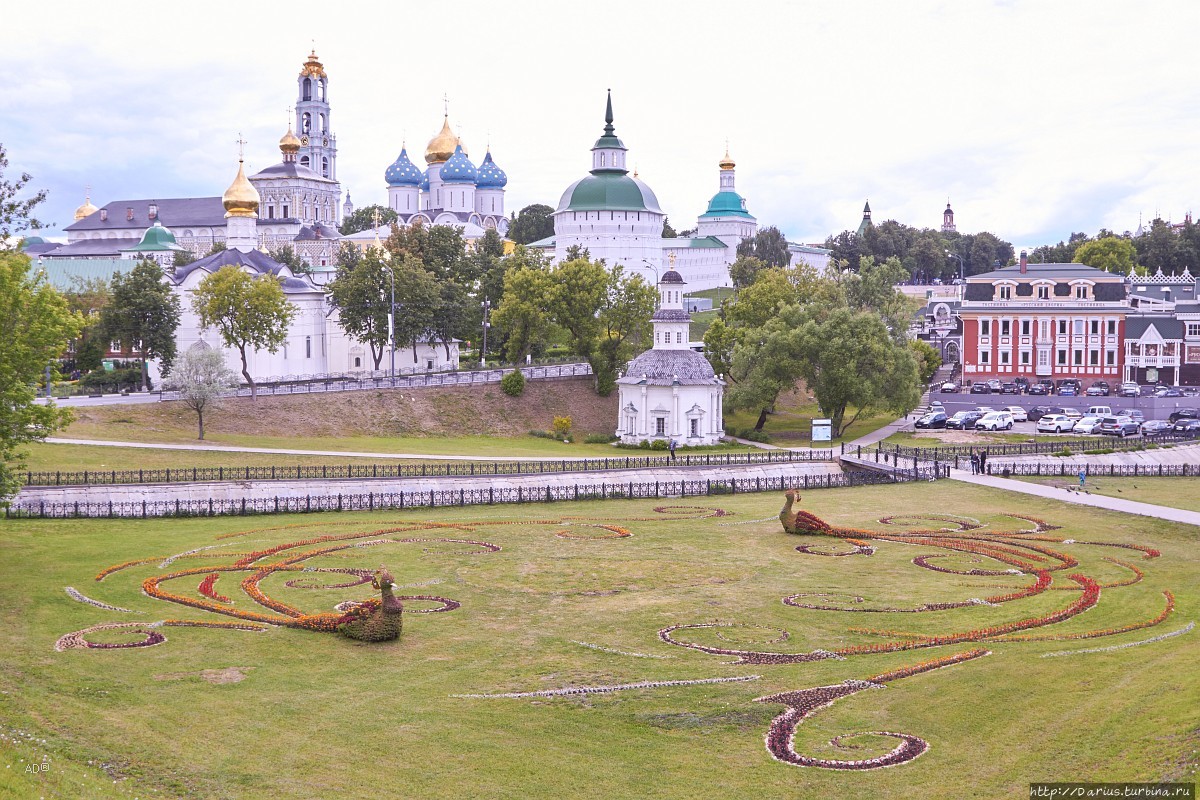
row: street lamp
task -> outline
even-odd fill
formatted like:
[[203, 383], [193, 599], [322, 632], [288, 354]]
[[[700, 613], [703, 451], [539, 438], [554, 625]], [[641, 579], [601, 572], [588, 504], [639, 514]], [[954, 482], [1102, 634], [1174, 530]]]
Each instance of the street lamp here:
[[491, 305], [490, 299], [485, 296], [484, 300], [480, 304], [483, 311], [483, 319], [482, 323], [483, 333], [483, 340], [481, 350], [481, 368], [486, 368], [487, 331], [490, 326], [488, 318]]
[[394, 270], [387, 264], [382, 264], [383, 268], [388, 271], [390, 280], [390, 301], [388, 319], [388, 339], [390, 350], [390, 377], [394, 383], [395, 371], [395, 297]]
[[965, 280], [964, 269], [964, 259], [958, 254], [946, 251], [946, 257], [957, 260], [959, 267], [959, 277], [960, 281]]

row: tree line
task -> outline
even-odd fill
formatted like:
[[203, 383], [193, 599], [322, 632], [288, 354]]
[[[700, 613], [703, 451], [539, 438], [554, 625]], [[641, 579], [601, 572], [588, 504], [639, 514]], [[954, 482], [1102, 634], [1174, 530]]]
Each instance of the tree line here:
[[1154, 273], [1160, 270], [1167, 275], [1180, 274], [1186, 268], [1195, 274], [1200, 263], [1200, 226], [1189, 219], [1179, 226], [1173, 226], [1157, 217], [1141, 235], [1119, 234], [1102, 228], [1093, 238], [1082, 232], [1073, 232], [1065, 242], [1060, 240], [1057, 244], [1037, 246], [1029, 254], [1029, 260], [1034, 263], [1081, 263], [1111, 272], [1128, 273], [1132, 270], [1140, 274]]
[[989, 232], [965, 234], [909, 226], [894, 220], [888, 220], [876, 225], [867, 226], [862, 235], [848, 230], [826, 239], [824, 246], [832, 251], [831, 258], [854, 267], [865, 257], [880, 263], [894, 257], [913, 279], [921, 283], [929, 283], [936, 279], [948, 282], [956, 278], [980, 274], [1013, 262], [1015, 256], [1013, 245]]

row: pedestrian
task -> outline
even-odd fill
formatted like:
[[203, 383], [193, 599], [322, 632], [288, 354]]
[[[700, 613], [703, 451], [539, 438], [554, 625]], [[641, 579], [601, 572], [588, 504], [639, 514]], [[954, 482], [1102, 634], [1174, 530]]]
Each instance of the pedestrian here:
[[1086, 470], [1082, 467], [1078, 475], [1079, 479], [1079, 485], [1081, 490], [1083, 489], [1085, 484], [1086, 478]]
[[970, 458], [971, 464], [971, 470], [972, 474], [979, 474], [980, 462], [979, 455], [972, 449]]
[[674, 461], [676, 458], [676, 441], [672, 438], [669, 442], [669, 451], [671, 460]]
[[979, 456], [979, 470], [981, 474], [987, 474], [986, 468], [987, 452], [986, 450], [981, 450]]

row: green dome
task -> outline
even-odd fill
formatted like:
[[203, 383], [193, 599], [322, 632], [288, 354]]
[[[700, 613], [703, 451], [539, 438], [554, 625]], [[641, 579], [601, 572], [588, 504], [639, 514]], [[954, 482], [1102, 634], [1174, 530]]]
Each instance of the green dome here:
[[564, 193], [558, 206], [558, 211], [596, 211], [609, 210], [662, 212], [654, 193], [645, 183], [626, 174], [613, 172], [596, 171], [570, 185]]
[[180, 249], [172, 232], [163, 226], [157, 220], [154, 225], [146, 230], [140, 243], [130, 250], [137, 251], [152, 251], [175, 250]]
[[720, 217], [733, 216], [754, 219], [746, 210], [744, 200], [737, 192], [722, 191], [714, 195], [709, 204], [707, 210], [701, 217]]

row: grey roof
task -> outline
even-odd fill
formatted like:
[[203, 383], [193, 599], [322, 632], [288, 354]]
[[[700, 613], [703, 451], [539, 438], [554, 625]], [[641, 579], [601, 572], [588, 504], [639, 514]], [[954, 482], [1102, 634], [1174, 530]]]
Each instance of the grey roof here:
[[302, 227], [295, 238], [299, 241], [305, 241], [323, 239], [338, 239], [342, 238], [339, 232], [335, 229], [321, 223], [317, 223], [313, 225]]
[[[63, 229], [70, 232], [121, 229], [133, 227], [150, 227], [154, 221], [149, 218], [149, 205], [155, 202], [158, 206], [157, 219], [170, 228], [185, 226], [225, 226], [225, 212], [221, 197], [196, 198], [117, 200], [104, 205], [101, 210], [107, 209], [107, 220], [102, 222], [99, 210]], [[127, 211], [133, 208], [133, 220], [128, 219]]]
[[281, 178], [291, 177], [330, 183], [337, 183], [334, 180], [321, 176], [310, 168], [295, 162], [281, 162], [266, 168], [249, 177], [249, 180]]
[[625, 375], [617, 383], [628, 384], [641, 384], [644, 375], [649, 385], [672, 385], [676, 376], [683, 385], [709, 384], [716, 380], [715, 372], [705, 357], [696, 351], [685, 349], [674, 350], [652, 349], [644, 352], [629, 362]]
[[1176, 314], [1200, 314], [1200, 303], [1176, 303], [1175, 308]]
[[[171, 277], [176, 283], [180, 283], [190, 274], [198, 269], [205, 269], [214, 273], [225, 266], [246, 266], [261, 274], [277, 275], [285, 266], [258, 250], [242, 251], [234, 249], [226, 249], [176, 269]], [[281, 284], [285, 292], [295, 293], [316, 291], [315, 287], [302, 279], [293, 277], [282, 279]]]
[[686, 310], [680, 309], [664, 309], [660, 308], [654, 314], [651, 319], [652, 321], [675, 322], [691, 322], [690, 314]]
[[122, 251], [137, 246], [142, 239], [138, 238], [89, 239], [63, 245], [41, 254], [46, 257], [61, 258], [73, 258], [116, 257]]
[[1125, 331], [1125, 340], [1132, 340], [1139, 339], [1152, 327], [1156, 328], [1160, 336], [1166, 340], [1182, 340], [1184, 336], [1184, 323], [1178, 320], [1170, 317], [1130, 316], [1126, 318]]
[[1123, 281], [1122, 275], [1075, 263], [1047, 263], [1039, 264], [1027, 263], [1027, 273], [1022, 275], [1019, 264], [967, 277], [968, 282], [983, 281], [993, 281], [1006, 278], [1014, 280], [1032, 280], [1038, 278], [1045, 278], [1057, 280], [1069, 280], [1079, 278], [1094, 280], [1101, 279]]

